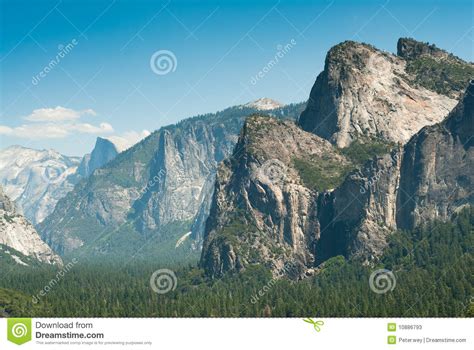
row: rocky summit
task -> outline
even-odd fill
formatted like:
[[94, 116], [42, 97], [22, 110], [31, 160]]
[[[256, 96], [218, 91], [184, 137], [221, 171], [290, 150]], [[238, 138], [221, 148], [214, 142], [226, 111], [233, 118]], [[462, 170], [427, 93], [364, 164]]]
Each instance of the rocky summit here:
[[95, 145], [93, 150], [90, 154], [86, 154], [83, 158], [77, 170], [77, 174], [82, 177], [85, 178], [89, 176], [97, 169], [103, 166], [116, 157], [120, 152], [118, 147], [110, 140], [98, 137]]
[[[318, 77], [311, 91], [306, 110], [300, 115], [299, 124], [303, 129], [325, 138], [340, 147], [347, 147], [353, 141], [362, 137], [376, 137], [381, 139], [404, 144], [423, 127], [437, 123], [443, 120], [456, 104], [460, 87], [464, 90], [470, 79], [474, 78], [474, 65], [451, 56], [433, 46], [402, 38], [398, 44], [399, 56], [378, 50], [369, 45], [348, 41], [333, 47], [327, 54], [324, 70]], [[451, 65], [454, 69], [445, 69], [445, 65]], [[425, 76], [430, 73], [431, 81]]]
[[213, 276], [220, 276], [228, 271], [243, 269], [246, 265], [260, 263], [274, 270], [275, 274], [285, 273], [286, 268], [292, 274], [296, 276], [304, 272], [306, 266], [312, 266], [315, 260], [314, 247], [320, 236], [320, 226], [318, 222], [318, 194], [336, 184], [351, 163], [328, 142], [297, 127], [294, 123], [279, 121], [270, 117], [254, 116], [247, 119], [237, 145], [231, 158], [221, 164], [218, 173], [212, 207], [206, 228], [201, 264]]

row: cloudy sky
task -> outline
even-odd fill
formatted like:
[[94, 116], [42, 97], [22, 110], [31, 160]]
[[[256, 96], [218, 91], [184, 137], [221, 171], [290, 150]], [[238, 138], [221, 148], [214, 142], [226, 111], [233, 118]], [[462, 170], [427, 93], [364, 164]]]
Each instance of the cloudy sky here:
[[[111, 137], [123, 143], [132, 143], [160, 127], [194, 115], [218, 110], [265, 96], [287, 103], [305, 100], [316, 77], [323, 67], [325, 54], [330, 47], [344, 40], [363, 41], [394, 53], [398, 37], [410, 37], [436, 44], [467, 60], [474, 61], [473, 5], [471, 1], [376, 1], [321, 0], [315, 1], [248, 1], [126, 1], [122, 0], [70, 1], [43, 1], [1, 0], [0, 43], [0, 149], [14, 144], [35, 148], [54, 148], [67, 155], [81, 155], [90, 151], [97, 136]], [[277, 63], [259, 79], [254, 79], [283, 48], [287, 48]]]

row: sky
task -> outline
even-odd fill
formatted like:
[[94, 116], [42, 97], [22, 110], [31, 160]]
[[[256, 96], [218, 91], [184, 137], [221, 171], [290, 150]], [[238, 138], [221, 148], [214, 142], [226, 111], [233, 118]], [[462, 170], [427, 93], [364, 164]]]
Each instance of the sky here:
[[0, 0], [0, 149], [16, 144], [37, 149], [54, 149], [64, 154], [80, 156], [92, 150], [96, 136], [109, 137], [128, 146], [162, 126], [196, 115], [216, 111], [267, 96], [284, 104], [305, 101], [318, 74], [323, 69], [325, 55], [332, 46], [345, 40], [365, 42], [387, 51], [396, 52], [396, 43], [399, 37], [410, 37], [435, 44], [468, 61], [474, 61], [474, 11], [472, 1], [378, 0], [350, 1], [346, 0], [286, 1], [282, 0], [202, 1], [87, 0], [77, 1], [66, 0], [46, 1]]

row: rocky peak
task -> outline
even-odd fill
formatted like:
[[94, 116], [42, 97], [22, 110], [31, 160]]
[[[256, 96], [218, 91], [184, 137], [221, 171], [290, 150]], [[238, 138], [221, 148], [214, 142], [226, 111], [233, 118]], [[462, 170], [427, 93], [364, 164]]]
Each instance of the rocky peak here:
[[261, 98], [254, 101], [246, 103], [248, 104], [243, 105], [248, 108], [251, 108], [262, 111], [270, 110], [279, 108], [284, 106], [283, 104], [279, 103], [279, 102], [269, 98]]
[[450, 56], [448, 52], [437, 47], [436, 45], [418, 41], [414, 39], [410, 38], [400, 38], [397, 43], [397, 55], [405, 59], [414, 59], [418, 58], [422, 56], [430, 56], [440, 58], [446, 58]]
[[417, 86], [422, 86], [428, 89], [455, 99], [460, 99], [471, 79], [474, 79], [474, 64], [462, 60], [454, 55], [427, 43], [418, 42], [413, 39], [402, 38], [398, 41], [397, 48], [398, 56], [406, 60], [406, 71], [408, 74], [407, 79], [413, 84]]
[[403, 58], [376, 49], [372, 46], [351, 41], [347, 41], [332, 48], [327, 54], [324, 71], [319, 75], [311, 91], [306, 110], [300, 115], [299, 124], [304, 130], [315, 133], [340, 147], [346, 147], [353, 141], [361, 137], [380, 138], [387, 141], [405, 143], [424, 126], [433, 124], [442, 120], [456, 104], [456, 100], [429, 90], [414, 83], [415, 77], [406, 71], [406, 62]]
[[[314, 245], [319, 237], [319, 225], [316, 219], [318, 193], [333, 185], [321, 180], [326, 177], [338, 178], [349, 163], [330, 143], [310, 133], [305, 132], [292, 122], [279, 120], [269, 117], [255, 115], [247, 119], [231, 158], [223, 162], [219, 168], [211, 211], [206, 226], [201, 264], [211, 276], [219, 276], [229, 271], [238, 271], [250, 264], [263, 264], [272, 270], [275, 276], [286, 274], [299, 279], [315, 261]], [[291, 271], [286, 271], [287, 263], [291, 264]]]
[[103, 166], [116, 157], [120, 153], [118, 147], [111, 141], [105, 138], [97, 137], [95, 145], [93, 150], [90, 154], [86, 154], [83, 159], [78, 169], [78, 174], [83, 177], [87, 177], [91, 175], [95, 170]]

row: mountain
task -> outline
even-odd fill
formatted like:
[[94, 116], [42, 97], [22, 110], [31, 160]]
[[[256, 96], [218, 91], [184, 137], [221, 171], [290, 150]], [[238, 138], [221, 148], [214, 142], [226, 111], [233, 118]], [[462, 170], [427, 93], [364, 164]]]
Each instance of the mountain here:
[[93, 151], [82, 158], [62, 155], [53, 150], [36, 150], [18, 146], [12, 146], [0, 151], [0, 182], [8, 196], [14, 200], [17, 206], [27, 219], [35, 225], [43, 221], [48, 215], [52, 213], [59, 199], [63, 198], [80, 180], [89, 176], [94, 170], [103, 166], [115, 157], [122, 150], [110, 140], [98, 137]]
[[433, 44], [419, 42], [410, 38], [400, 38], [397, 44], [397, 55], [406, 60], [406, 70], [410, 75], [414, 82], [429, 89], [445, 95], [449, 97], [459, 99], [465, 90], [467, 84], [474, 76], [474, 64], [466, 62], [450, 53], [438, 48]]
[[77, 170], [77, 174], [82, 177], [85, 178], [89, 176], [97, 169], [101, 167], [106, 164], [117, 156], [120, 152], [117, 146], [110, 140], [99, 137], [96, 139], [96, 143], [93, 150], [90, 154], [86, 154], [83, 158]]
[[260, 111], [266, 110], [271, 110], [283, 107], [284, 105], [276, 101], [269, 98], [260, 98], [260, 99], [250, 102], [244, 105], [245, 107], [249, 108], [253, 108]]
[[[198, 249], [202, 240], [203, 224], [207, 215], [212, 193], [217, 164], [231, 154], [246, 116], [257, 111], [253, 108], [237, 106], [215, 113], [190, 118], [173, 125], [161, 128], [136, 145], [121, 153], [113, 160], [94, 172], [87, 180], [81, 182], [66, 197], [59, 201], [54, 211], [38, 228], [43, 238], [58, 252], [66, 255], [77, 250], [89, 256], [117, 258], [140, 252], [140, 256], [159, 256], [166, 245], [174, 247], [179, 238], [192, 229], [193, 235], [187, 242]], [[270, 111], [275, 117], [296, 119], [305, 104], [294, 104]], [[186, 256], [184, 243], [177, 248]]]
[[47, 244], [42, 241], [39, 235], [31, 224], [21, 215], [17, 213], [14, 205], [10, 199], [5, 195], [2, 188], [0, 186], [0, 255], [2, 263], [10, 258], [19, 265], [28, 265], [29, 259], [22, 256], [30, 257], [44, 263], [58, 265], [62, 265], [62, 261], [60, 257], [55, 254]]
[[403, 160], [401, 164], [400, 179], [400, 188], [397, 205], [401, 208], [397, 211], [397, 219], [398, 227], [408, 229], [435, 219], [446, 220], [457, 210], [474, 202], [474, 137], [474, 80], [466, 91], [462, 100], [450, 114], [444, 122], [423, 129], [411, 139], [404, 149]]
[[398, 56], [378, 50], [370, 45], [347, 41], [335, 46], [327, 54], [324, 70], [318, 77], [311, 91], [306, 109], [298, 120], [303, 129], [329, 140], [340, 147], [347, 147], [352, 141], [375, 137], [387, 141], [405, 143], [423, 127], [440, 122], [457, 103], [458, 89], [465, 89], [470, 79], [474, 79], [474, 65], [453, 57], [442, 51], [426, 44], [407, 39], [400, 39], [398, 43]]
[[214, 277], [223, 275], [226, 271], [239, 270], [250, 264], [264, 264], [278, 272], [283, 271], [288, 263], [292, 265], [291, 273], [299, 275], [304, 272], [305, 266], [313, 266], [315, 259], [314, 246], [320, 235], [319, 225], [317, 221], [318, 209], [318, 193], [332, 188], [344, 175], [351, 163], [332, 146], [329, 142], [299, 128], [291, 121], [286, 122], [263, 116], [251, 116], [246, 122], [232, 157], [221, 164], [218, 172], [214, 197], [209, 218], [206, 224], [205, 240], [200, 264]]
[[[241, 271], [254, 264], [264, 265], [272, 270], [274, 276], [284, 275], [297, 279], [313, 274], [319, 264], [338, 255], [359, 260], [366, 264], [376, 261], [386, 247], [388, 237], [397, 229], [411, 229], [435, 219], [446, 220], [463, 207], [474, 204], [473, 183], [474, 154], [472, 146], [474, 85], [470, 83], [456, 106], [445, 120], [432, 125], [432, 121], [442, 119], [441, 110], [450, 107], [455, 100], [406, 82], [400, 83], [401, 90], [390, 92], [389, 96], [401, 95], [408, 90], [415, 100], [424, 96], [424, 102], [416, 106], [417, 113], [427, 125], [417, 131], [418, 126], [410, 131], [398, 122], [391, 125], [390, 133], [375, 133], [378, 129], [359, 134], [363, 116], [376, 105], [365, 89], [382, 86], [393, 88], [386, 80], [387, 76], [397, 80], [391, 72], [400, 68], [398, 64], [390, 66], [390, 71], [385, 71], [386, 63], [399, 59], [383, 54], [383, 60], [376, 66], [383, 71], [362, 73], [362, 68], [369, 63], [363, 59], [375, 54], [374, 49], [366, 45], [347, 42], [333, 48], [328, 55], [325, 71], [318, 78], [312, 90], [308, 106], [298, 122], [301, 129], [291, 124], [284, 124], [270, 118], [252, 117], [246, 123], [234, 153], [219, 169], [210, 214], [205, 227], [203, 250], [200, 265], [211, 277], [219, 277], [228, 272]], [[340, 121], [348, 117], [353, 128], [324, 134], [323, 138], [307, 131], [309, 125], [320, 125], [328, 101], [350, 100], [354, 95], [359, 99], [346, 117], [339, 117], [345, 111], [337, 108], [326, 120], [327, 125], [340, 125]], [[328, 76], [341, 90], [335, 95], [328, 94]], [[396, 117], [389, 111], [379, 117], [388, 121], [404, 117], [402, 109]], [[360, 83], [368, 77], [372, 84], [365, 87]], [[317, 134], [330, 129], [315, 129]], [[412, 138], [404, 139], [413, 132]], [[335, 144], [331, 146], [324, 138]]]
[[33, 224], [37, 224], [53, 211], [58, 199], [64, 197], [66, 193], [72, 190], [75, 182], [73, 179], [75, 173], [80, 162], [80, 158], [64, 156], [53, 150], [36, 150], [18, 146], [12, 146], [0, 151], [0, 183], [3, 187], [6, 193], [16, 204], [23, 213]]

